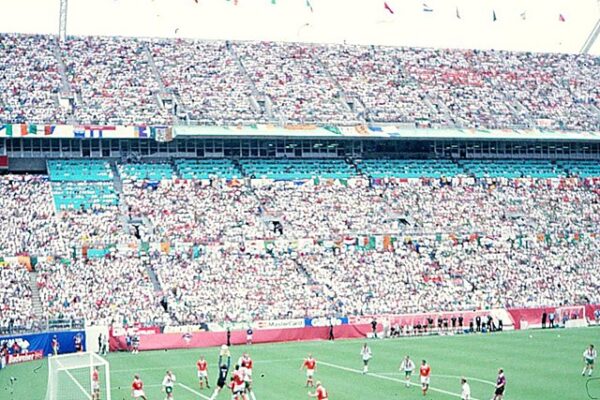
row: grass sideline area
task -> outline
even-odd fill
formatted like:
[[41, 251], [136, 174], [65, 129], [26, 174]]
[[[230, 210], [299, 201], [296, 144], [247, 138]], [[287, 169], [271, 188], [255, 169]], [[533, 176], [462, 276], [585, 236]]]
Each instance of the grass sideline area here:
[[[485, 400], [492, 398], [494, 381], [499, 367], [504, 367], [507, 379], [506, 400], [582, 400], [590, 398], [586, 389], [587, 378], [581, 376], [583, 350], [591, 343], [600, 345], [600, 327], [574, 329], [519, 331], [482, 335], [472, 335], [374, 340], [366, 340], [373, 352], [368, 375], [361, 375], [362, 362], [359, 352], [364, 340], [354, 340], [298, 342], [231, 347], [232, 365], [245, 350], [249, 352], [254, 361], [254, 389], [257, 400], [293, 400], [308, 399], [304, 371], [299, 371], [303, 358], [311, 352], [318, 361], [316, 376], [329, 391], [330, 400], [423, 399], [418, 382], [418, 370], [413, 376], [413, 386], [405, 388], [398, 367], [403, 356], [409, 354], [417, 366], [424, 357], [432, 367], [431, 389], [426, 398], [440, 400], [460, 399], [460, 377], [465, 376], [469, 381], [474, 399]], [[143, 352], [137, 355], [114, 353], [107, 356], [111, 370], [112, 400], [131, 399], [130, 386], [134, 372], [140, 374], [149, 400], [164, 400], [160, 384], [167, 368], [176, 374], [175, 400], [208, 399], [213, 389], [198, 390], [195, 362], [200, 354], [204, 354], [208, 360], [211, 389], [216, 381], [217, 348], [196, 349]], [[14, 387], [14, 400], [36, 400], [45, 398], [47, 379], [47, 360], [14, 365], [0, 371], [0, 399], [10, 400], [10, 377], [17, 377]], [[592, 398], [600, 398], [600, 379], [590, 381], [588, 386]], [[230, 391], [223, 391], [217, 399], [230, 399]], [[80, 392], [65, 400], [85, 398]], [[600, 370], [592, 376], [600, 378]]]

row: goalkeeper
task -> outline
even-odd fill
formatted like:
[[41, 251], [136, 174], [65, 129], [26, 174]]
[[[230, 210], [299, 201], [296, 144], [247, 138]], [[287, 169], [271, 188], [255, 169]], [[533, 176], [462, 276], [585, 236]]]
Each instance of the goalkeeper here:
[[[226, 384], [226, 381], [230, 367], [231, 363], [231, 355], [227, 345], [222, 345], [220, 353], [218, 363], [219, 367], [219, 371], [217, 383], [214, 391], [209, 400], [214, 400]], [[226, 365], [223, 361], [224, 356], [228, 357]]]

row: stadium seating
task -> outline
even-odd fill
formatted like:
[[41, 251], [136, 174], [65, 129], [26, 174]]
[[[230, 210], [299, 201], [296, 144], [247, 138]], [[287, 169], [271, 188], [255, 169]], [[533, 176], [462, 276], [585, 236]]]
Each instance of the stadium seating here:
[[[171, 124], [176, 112], [163, 106], [161, 100], [172, 97], [179, 106], [177, 115], [185, 115], [192, 124], [255, 124], [259, 122], [305, 124], [406, 123], [415, 126], [444, 126], [464, 128], [533, 128], [584, 131], [600, 129], [600, 103], [597, 86], [600, 70], [597, 59], [590, 55], [570, 54], [518, 53], [498, 51], [402, 48], [347, 45], [304, 45], [295, 43], [198, 41], [178, 39], [138, 39], [118, 37], [72, 37], [60, 46], [60, 61], [51, 49], [57, 45], [51, 36], [1, 35], [0, 56], [3, 74], [0, 78], [0, 122], [64, 123], [69, 119], [81, 124]], [[66, 66], [66, 78], [76, 100], [68, 111], [58, 106], [57, 94], [61, 89], [59, 61]]]
[[120, 175], [123, 179], [130, 180], [150, 180], [154, 181], [173, 178], [174, 174], [173, 168], [171, 164], [166, 162], [157, 162], [155, 163], [145, 163], [125, 164], [121, 164], [118, 166]]
[[70, 159], [68, 160], [49, 160], [47, 166], [50, 180], [54, 182], [80, 181], [95, 182], [112, 181], [113, 177], [109, 162], [100, 160], [80, 160]]
[[359, 165], [359, 169], [365, 174], [373, 178], [388, 178], [392, 177], [399, 178], [432, 178], [451, 177], [465, 174], [465, 170], [451, 160], [409, 160], [387, 159], [381, 160], [364, 160]]
[[518, 178], [522, 177], [533, 178], [554, 178], [561, 177], [565, 175], [564, 171], [549, 161], [545, 160], [468, 160], [459, 162], [467, 172], [477, 178], [484, 178], [488, 177], [495, 178], [501, 177], [510, 178]]
[[319, 178], [340, 179], [347, 179], [356, 175], [356, 171], [348, 164], [342, 160], [338, 159], [278, 159], [274, 160], [256, 159], [244, 159], [239, 162], [245, 175], [259, 178], [279, 180], [293, 180]]
[[557, 161], [557, 165], [563, 169], [571, 176], [577, 176], [583, 178], [596, 177], [600, 177], [600, 163], [597, 161], [591, 161], [593, 160], [585, 161], [580, 160], [578, 161]]
[[210, 179], [211, 177], [226, 178], [224, 179], [240, 178], [242, 175], [241, 171], [237, 168], [231, 160], [225, 159], [179, 159], [175, 161], [178, 176], [184, 179]]

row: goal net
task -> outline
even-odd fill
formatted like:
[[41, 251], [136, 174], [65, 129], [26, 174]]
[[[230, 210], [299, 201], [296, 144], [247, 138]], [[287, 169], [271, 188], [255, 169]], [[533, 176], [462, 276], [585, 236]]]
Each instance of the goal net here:
[[[103, 358], [94, 353], [75, 353], [48, 357], [48, 383], [46, 396], [46, 400], [110, 400], [110, 374], [109, 363]], [[98, 377], [97, 384], [94, 379], [96, 369]]]

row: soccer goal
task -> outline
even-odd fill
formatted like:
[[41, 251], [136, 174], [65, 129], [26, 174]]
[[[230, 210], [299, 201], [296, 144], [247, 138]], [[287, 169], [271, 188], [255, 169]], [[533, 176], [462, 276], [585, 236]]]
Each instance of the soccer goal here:
[[[53, 356], [48, 357], [48, 383], [46, 396], [46, 400], [111, 400], [110, 387], [110, 371], [109, 364], [105, 359], [94, 353], [75, 353], [63, 355]], [[94, 381], [96, 367], [98, 372], [98, 376], [97, 385]]]

